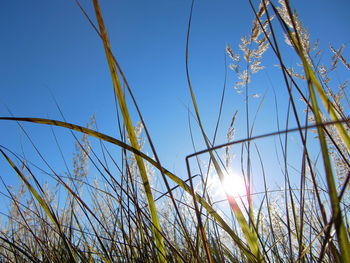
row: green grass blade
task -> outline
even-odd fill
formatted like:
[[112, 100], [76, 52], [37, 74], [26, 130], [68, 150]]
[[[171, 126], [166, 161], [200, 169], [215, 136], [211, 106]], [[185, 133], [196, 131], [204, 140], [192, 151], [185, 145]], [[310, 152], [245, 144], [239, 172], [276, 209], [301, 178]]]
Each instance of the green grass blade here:
[[346, 130], [345, 129], [342, 123], [340, 123], [341, 119], [338, 115], [335, 107], [326, 94], [326, 93], [308, 62], [304, 66], [304, 68], [308, 75], [308, 77], [310, 81], [314, 86], [324, 106], [332, 120], [336, 122], [335, 126], [339, 134], [346, 146], [348, 150], [349, 152], [350, 150], [350, 137]]
[[[330, 155], [328, 151], [328, 147], [325, 136], [323, 128], [320, 126], [318, 126], [317, 131], [318, 131], [319, 139], [321, 146], [323, 158], [326, 174], [327, 183], [328, 187], [328, 191], [331, 201], [332, 212], [335, 219], [335, 228], [339, 239], [339, 243], [343, 258], [345, 262], [350, 262], [350, 251], [349, 249], [350, 245], [347, 234], [340, 207], [340, 204], [336, 187], [330, 159]], [[310, 72], [313, 72], [310, 67], [304, 67], [306, 74], [314, 111], [315, 119], [317, 124], [321, 124], [322, 120], [320, 115], [315, 92], [313, 88], [313, 84], [312, 78]], [[303, 64], [307, 63], [304, 57]], [[344, 128], [343, 127], [340, 123], [340, 127]]]
[[[236, 217], [247, 241], [249, 247], [256, 259], [260, 262], [264, 262], [261, 255], [259, 248], [259, 243], [258, 239], [257, 234], [254, 230], [250, 228], [242, 212], [235, 199], [227, 194], [227, 199], [230, 205], [230, 206]], [[192, 16], [193, 6], [193, 1], [190, 15], [187, 34], [186, 51], [186, 72], [188, 84], [192, 102], [199, 127], [203, 137], [205, 143], [208, 149], [212, 147], [212, 146], [205, 132], [200, 115], [198, 106], [193, 88], [191, 83], [189, 71], [189, 44], [190, 28]], [[221, 182], [222, 183], [224, 178], [224, 174], [213, 152], [214, 151], [209, 151], [210, 157]]]
[[[348, 239], [348, 235], [342, 215], [340, 207], [340, 204], [333, 174], [328, 147], [324, 131], [322, 125], [322, 121], [316, 95], [318, 94], [333, 121], [340, 121], [336, 113], [334, 105], [330, 101], [316, 77], [315, 74], [305, 56], [299, 40], [288, 31], [297, 52], [302, 61], [308, 85], [314, 114], [317, 127], [322, 153], [328, 188], [328, 192], [331, 202], [332, 213], [334, 218], [334, 223], [339, 242], [342, 260], [345, 262], [350, 262], [350, 249], [349, 251], [350, 244]], [[347, 148], [350, 149], [350, 140], [348, 135], [341, 123], [337, 123], [336, 127]]]
[[[107, 60], [109, 65], [110, 73], [115, 91], [123, 117], [126, 129], [129, 136], [130, 142], [133, 147], [138, 150], [140, 149], [128, 109], [126, 103], [124, 93], [121, 86], [118, 76], [116, 68], [111, 51], [109, 42], [103, 20], [101, 12], [99, 5], [98, 0], [93, 0], [96, 15], [100, 30], [101, 36], [103, 43]], [[160, 232], [160, 225], [156, 207], [149, 182], [146, 169], [142, 158], [136, 155], [135, 157], [143, 184], [148, 203], [152, 221], [152, 228], [154, 237], [156, 242], [156, 246], [158, 251], [158, 257], [160, 262], [166, 262], [166, 254], [164, 242], [163, 238]]]

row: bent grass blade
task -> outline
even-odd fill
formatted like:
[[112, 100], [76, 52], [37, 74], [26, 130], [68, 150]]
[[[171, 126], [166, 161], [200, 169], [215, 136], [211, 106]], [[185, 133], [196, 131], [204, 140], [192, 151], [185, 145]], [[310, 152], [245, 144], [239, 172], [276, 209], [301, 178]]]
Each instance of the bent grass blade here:
[[[84, 133], [101, 140], [111, 143], [120, 147], [138, 156], [151, 164], [158, 169], [164, 171], [162, 172], [189, 194], [192, 194], [192, 191], [189, 185], [177, 176], [164, 168], [159, 166], [157, 162], [144, 153], [121, 141], [112, 137], [85, 127], [80, 126], [65, 122], [54, 120], [39, 118], [1, 117], [0, 116], [0, 120], [10, 120], [43, 124], [61, 127], [80, 132]], [[256, 258], [249, 248], [226, 222], [206, 200], [196, 193], [196, 198], [199, 203], [204, 207], [222, 228], [226, 232], [227, 232], [241, 250], [247, 257], [248, 259], [256, 261]]]

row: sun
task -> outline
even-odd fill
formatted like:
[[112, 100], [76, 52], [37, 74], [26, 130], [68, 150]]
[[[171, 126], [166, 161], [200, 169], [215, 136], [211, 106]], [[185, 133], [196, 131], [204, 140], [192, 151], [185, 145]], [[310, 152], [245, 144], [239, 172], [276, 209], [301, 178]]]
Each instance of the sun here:
[[227, 195], [226, 194], [231, 196], [235, 198], [238, 198], [246, 196], [246, 188], [243, 177], [238, 173], [231, 170], [228, 170], [221, 183], [218, 175], [217, 174], [213, 174], [209, 177], [209, 181], [208, 181], [210, 192], [215, 196], [223, 198]]
[[246, 195], [246, 186], [244, 181], [242, 177], [237, 173], [230, 171], [229, 172], [229, 173], [225, 175], [221, 184], [223, 191], [227, 194], [235, 198], [237, 198], [242, 197]]

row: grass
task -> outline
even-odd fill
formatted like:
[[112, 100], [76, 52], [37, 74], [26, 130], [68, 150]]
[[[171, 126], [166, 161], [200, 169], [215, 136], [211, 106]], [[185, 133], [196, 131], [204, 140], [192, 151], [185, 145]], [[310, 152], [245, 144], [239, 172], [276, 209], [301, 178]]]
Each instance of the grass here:
[[[39, 118], [0, 117], [0, 121], [17, 121], [24, 132], [21, 122], [27, 122], [64, 128], [72, 132], [76, 145], [76, 153], [73, 159], [73, 169], [64, 176], [50, 166], [37, 148], [33, 145], [39, 156], [47, 165], [47, 172], [29, 160], [5, 147], [0, 145], [1, 154], [23, 184], [16, 194], [1, 180], [6, 191], [1, 195], [11, 201], [11, 208], [3, 216], [0, 239], [0, 258], [2, 262], [350, 262], [349, 223], [349, 194], [350, 166], [349, 161], [350, 146], [347, 96], [343, 86], [339, 90], [331, 87], [328, 75], [340, 64], [348, 68], [346, 59], [332, 47], [333, 65], [326, 71], [314, 62], [318, 54], [316, 47], [313, 53], [308, 33], [287, 1], [279, 1], [279, 5], [262, 0], [258, 8], [249, 0], [255, 18], [249, 36], [242, 38], [238, 55], [228, 45], [227, 53], [232, 62], [230, 66], [237, 78], [235, 89], [245, 95], [246, 137], [241, 140], [233, 140], [236, 113], [232, 120], [225, 145], [215, 145], [225, 94], [224, 88], [214, 137], [210, 138], [205, 128], [191, 80], [189, 66], [189, 51], [193, 1], [188, 26], [186, 47], [186, 72], [194, 113], [189, 119], [196, 122], [206, 149], [188, 155], [186, 159], [188, 178], [176, 175], [162, 165], [132, 91], [120, 66], [112, 53], [98, 1], [93, 0], [97, 25], [77, 2], [102, 41], [119, 109], [118, 113], [120, 139], [99, 132], [92, 122], [87, 128], [63, 121]], [[278, 130], [269, 134], [253, 135], [264, 97], [258, 107], [255, 117], [251, 118], [251, 81], [255, 73], [264, 70], [262, 59], [268, 49], [272, 52], [279, 66], [289, 98], [286, 102], [276, 101], [287, 105], [285, 128], [280, 128], [281, 122], [277, 120]], [[216, 194], [218, 186], [212, 187], [213, 183], [226, 184], [232, 167], [239, 167], [246, 186], [246, 195], [236, 195], [229, 192]], [[273, 164], [281, 171], [281, 189], [271, 190], [267, 180], [277, 171], [269, 163], [271, 145], [275, 145], [276, 159]], [[287, 67], [283, 51], [288, 43], [301, 65], [295, 69]], [[39, 181], [39, 171], [50, 175], [55, 184], [46, 187]], [[135, 127], [129, 113], [131, 106], [136, 109], [140, 121]], [[254, 182], [256, 174], [262, 174], [260, 191], [255, 191]], [[150, 149], [152, 158], [143, 151], [144, 143]], [[83, 133], [82, 139], [78, 139], [73, 131]], [[93, 146], [92, 139], [99, 143], [100, 150]], [[130, 96], [133, 104], [127, 105], [126, 96]], [[300, 97], [306, 110], [300, 110]], [[230, 156], [231, 151], [241, 154], [237, 157]], [[264, 144], [269, 138], [273, 140], [272, 144]], [[98, 174], [93, 179], [90, 170]]]

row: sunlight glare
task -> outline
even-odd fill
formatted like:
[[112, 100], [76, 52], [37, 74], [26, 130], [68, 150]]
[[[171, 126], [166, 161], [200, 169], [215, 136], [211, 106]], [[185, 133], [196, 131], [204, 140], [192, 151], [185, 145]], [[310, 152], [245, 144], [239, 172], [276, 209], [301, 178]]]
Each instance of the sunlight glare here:
[[246, 195], [246, 187], [243, 178], [237, 174], [233, 172], [230, 172], [229, 174], [224, 177], [222, 184], [223, 191], [229, 195], [236, 198], [239, 197]]

